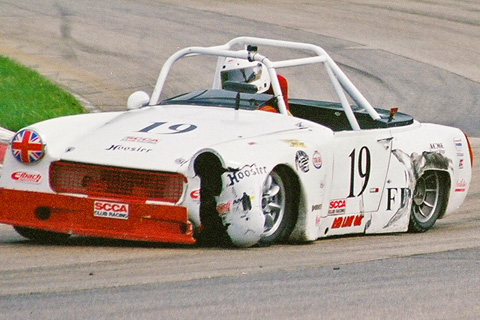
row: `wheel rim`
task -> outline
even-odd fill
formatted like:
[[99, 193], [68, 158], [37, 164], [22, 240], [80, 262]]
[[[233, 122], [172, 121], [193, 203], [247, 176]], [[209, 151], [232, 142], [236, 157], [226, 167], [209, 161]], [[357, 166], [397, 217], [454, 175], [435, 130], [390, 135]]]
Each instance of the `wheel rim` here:
[[265, 182], [263, 187], [262, 204], [262, 208], [265, 219], [264, 230], [263, 237], [267, 237], [275, 233], [281, 225], [285, 211], [285, 190], [284, 185], [280, 177], [276, 172], [270, 173]]
[[423, 175], [417, 182], [414, 193], [413, 198], [413, 212], [415, 216], [418, 221], [424, 223], [430, 220], [430, 219], [436, 212], [439, 201], [439, 193], [440, 183], [438, 175], [434, 172], [430, 172]]

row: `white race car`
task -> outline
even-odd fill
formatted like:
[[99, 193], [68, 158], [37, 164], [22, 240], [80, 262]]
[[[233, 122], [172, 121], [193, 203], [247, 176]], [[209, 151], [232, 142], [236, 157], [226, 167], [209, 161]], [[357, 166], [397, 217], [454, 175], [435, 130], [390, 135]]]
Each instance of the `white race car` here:
[[[458, 208], [465, 199], [471, 180], [472, 152], [466, 135], [459, 129], [439, 125], [420, 123], [407, 114], [374, 108], [370, 104], [322, 48], [309, 44], [256, 38], [240, 37], [220, 46], [187, 48], [177, 52], [165, 62], [151, 97], [141, 90], [130, 95], [127, 111], [86, 114], [53, 119], [32, 125], [17, 132], [9, 144], [0, 181], [0, 222], [13, 225], [20, 234], [28, 238], [43, 241], [66, 240], [71, 234], [148, 241], [194, 243], [198, 240], [208, 243], [231, 244], [242, 247], [288, 241], [301, 242], [330, 236], [355, 233], [422, 232], [432, 227], [437, 219]], [[213, 80], [206, 88], [161, 100], [168, 74], [177, 61], [194, 56], [214, 56]], [[298, 74], [312, 70], [326, 81], [313, 91], [319, 98], [293, 97], [301, 86], [294, 87], [283, 73], [300, 67]], [[290, 58], [268, 59], [260, 49], [288, 54]], [[337, 102], [321, 98], [327, 86], [331, 87]]]

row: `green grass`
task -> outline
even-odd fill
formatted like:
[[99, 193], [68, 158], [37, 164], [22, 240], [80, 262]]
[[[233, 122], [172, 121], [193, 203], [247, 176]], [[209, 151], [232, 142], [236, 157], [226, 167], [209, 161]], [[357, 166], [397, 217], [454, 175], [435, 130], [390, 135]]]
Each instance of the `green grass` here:
[[74, 114], [86, 112], [79, 102], [73, 96], [42, 76], [36, 71], [29, 69], [14, 61], [6, 57], [0, 56], [0, 126], [4, 127], [10, 130], [16, 131], [25, 126], [44, 120], [56, 117]]

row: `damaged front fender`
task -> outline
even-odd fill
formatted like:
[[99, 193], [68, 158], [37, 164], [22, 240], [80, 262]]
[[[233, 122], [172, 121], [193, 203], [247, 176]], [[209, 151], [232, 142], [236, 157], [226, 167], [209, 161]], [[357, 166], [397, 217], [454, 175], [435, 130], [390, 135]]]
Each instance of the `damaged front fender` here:
[[262, 182], [265, 178], [267, 173], [266, 168], [259, 168], [255, 165], [247, 165], [242, 168], [229, 170], [222, 175], [224, 187], [221, 193], [217, 198], [217, 211], [220, 216], [227, 233], [233, 244], [239, 247], [249, 247], [255, 245], [260, 239], [264, 231], [265, 219], [261, 205], [261, 190]]
[[262, 183], [267, 175], [267, 168], [258, 166], [254, 164], [236, 168], [227, 168], [218, 154], [211, 151], [207, 151], [198, 155], [194, 163], [194, 171], [200, 178], [200, 215], [201, 225], [199, 237], [200, 241], [218, 245], [224, 243], [226, 235], [232, 244], [239, 247], [249, 247], [255, 245], [260, 239], [264, 230], [265, 219], [261, 205], [261, 193]]

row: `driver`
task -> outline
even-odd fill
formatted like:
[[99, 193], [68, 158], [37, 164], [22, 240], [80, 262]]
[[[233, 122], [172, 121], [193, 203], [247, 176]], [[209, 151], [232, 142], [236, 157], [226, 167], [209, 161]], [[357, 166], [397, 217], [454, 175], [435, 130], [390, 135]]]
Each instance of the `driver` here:
[[[285, 77], [281, 75], [277, 75], [285, 105], [288, 112], [290, 114], [289, 110], [288, 95], [288, 83]], [[259, 110], [278, 113], [278, 108], [277, 103], [275, 99], [271, 99], [264, 105], [260, 107], [259, 106]], [[271, 85], [270, 87], [265, 93], [274, 95], [272, 86]]]
[[230, 58], [226, 58], [221, 72], [221, 76], [222, 88], [224, 83], [228, 81], [249, 84], [254, 85], [257, 89], [257, 93], [262, 93], [266, 91], [270, 88], [270, 78], [267, 72], [263, 72], [263, 65], [258, 62], [251, 62], [247, 60], [242, 59]]
[[[235, 82], [255, 85], [257, 89], [257, 93], [264, 93], [274, 95], [273, 89], [271, 85], [271, 81], [268, 72], [263, 72], [263, 64], [256, 62], [251, 62], [244, 59], [230, 58], [226, 58], [221, 72], [221, 79], [222, 87], [225, 82]], [[288, 83], [285, 77], [277, 75], [283, 97], [288, 112], [289, 109], [288, 98]], [[278, 113], [278, 106], [275, 99], [271, 99], [264, 105], [258, 108], [259, 110]]]

